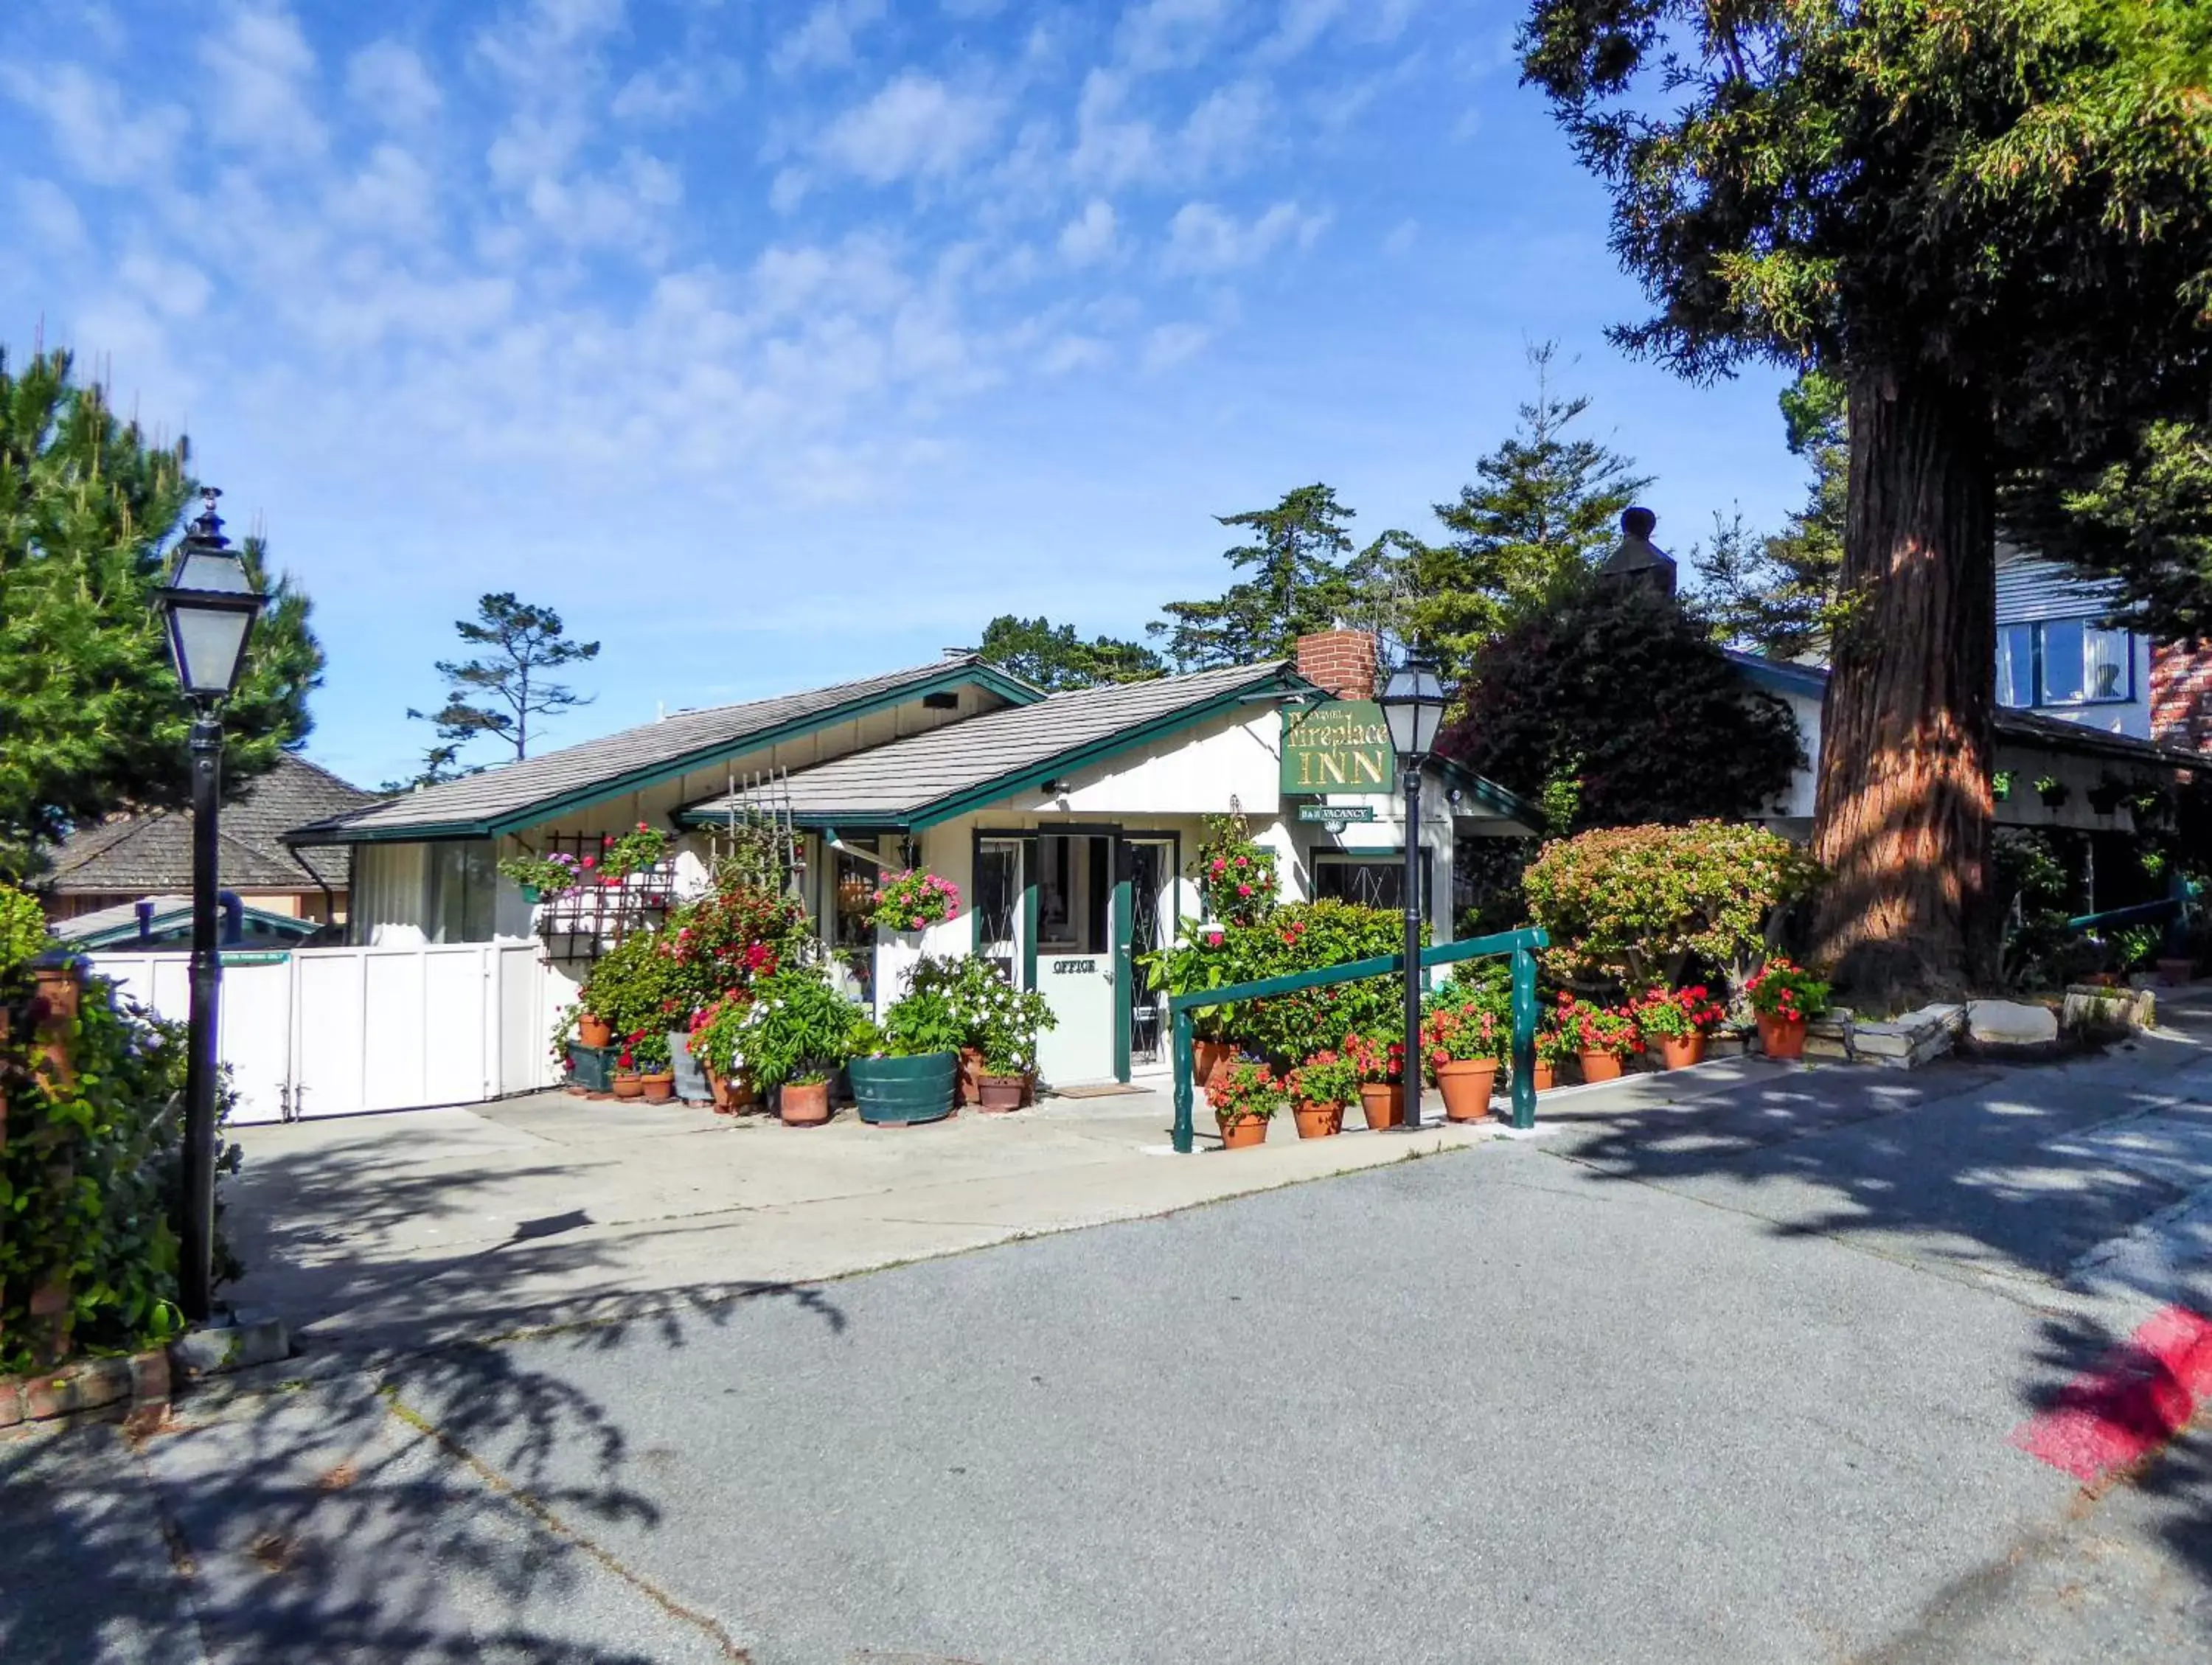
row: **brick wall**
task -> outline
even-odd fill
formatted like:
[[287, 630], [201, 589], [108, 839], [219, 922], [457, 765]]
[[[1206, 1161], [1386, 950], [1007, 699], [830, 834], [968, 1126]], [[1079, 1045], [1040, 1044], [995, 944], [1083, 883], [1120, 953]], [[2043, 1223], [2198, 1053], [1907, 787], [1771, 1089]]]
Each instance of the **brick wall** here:
[[2212, 740], [2212, 644], [2193, 649], [2182, 643], [2154, 645], [2151, 654], [2150, 715], [2152, 738], [2158, 742], [2201, 750]]
[[1296, 641], [1295, 666], [1302, 676], [1340, 698], [1372, 699], [1376, 692], [1378, 659], [1376, 639], [1369, 632], [1351, 629], [1339, 629], [1303, 636]]

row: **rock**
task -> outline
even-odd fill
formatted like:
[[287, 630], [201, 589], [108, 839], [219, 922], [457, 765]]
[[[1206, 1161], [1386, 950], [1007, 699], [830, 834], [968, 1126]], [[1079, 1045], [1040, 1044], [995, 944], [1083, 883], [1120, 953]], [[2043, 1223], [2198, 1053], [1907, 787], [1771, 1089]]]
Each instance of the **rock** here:
[[1966, 1011], [1967, 1035], [1978, 1046], [2044, 1046], [2057, 1042], [2059, 1030], [2057, 1015], [2044, 1006], [2005, 1000], [1979, 1000], [1969, 1002]]
[[1863, 1061], [1889, 1068], [1909, 1069], [1919, 1067], [1949, 1052], [1965, 1024], [1965, 1008], [1955, 1005], [1932, 1005], [1884, 1022], [1854, 1021], [1850, 1026], [1850, 1042], [1855, 1056]]
[[2156, 1020], [2155, 995], [2148, 988], [2137, 989], [2089, 985], [2072, 985], [2066, 987], [2061, 1024], [2065, 1033], [2107, 1039], [2154, 1028]]
[[254, 1319], [240, 1314], [229, 1323], [210, 1325], [191, 1330], [169, 1344], [167, 1352], [173, 1379], [191, 1380], [283, 1359], [289, 1356], [289, 1335], [280, 1319]]

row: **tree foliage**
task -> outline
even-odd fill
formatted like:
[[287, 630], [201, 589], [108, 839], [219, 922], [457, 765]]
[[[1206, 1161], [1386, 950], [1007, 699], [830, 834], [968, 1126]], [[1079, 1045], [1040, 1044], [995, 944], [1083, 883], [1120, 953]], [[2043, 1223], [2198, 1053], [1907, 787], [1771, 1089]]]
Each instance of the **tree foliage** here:
[[1112, 684], [1143, 681], [1161, 675], [1164, 667], [1159, 654], [1141, 644], [1101, 635], [1087, 641], [1079, 637], [1072, 623], [1054, 626], [1047, 617], [1024, 619], [1008, 613], [994, 618], [986, 626], [976, 650], [984, 659], [1050, 692]]
[[1842, 557], [1849, 458], [1843, 381], [1833, 374], [1816, 370], [1802, 375], [1779, 396], [1790, 450], [1813, 465], [1805, 503], [1779, 533], [1759, 537], [1747, 531], [1739, 520], [1717, 526], [1714, 544], [1696, 558], [1701, 600], [1723, 641], [1783, 660], [1825, 658]]
[[1586, 828], [1737, 817], [1770, 810], [1804, 761], [1795, 720], [1783, 702], [1750, 689], [1699, 620], [1647, 586], [1593, 579], [1558, 603], [1493, 638], [1477, 654], [1442, 750], [1510, 790], [1546, 804], [1556, 836]]
[[[164, 580], [170, 545], [196, 493], [186, 441], [161, 442], [115, 413], [104, 387], [76, 380], [70, 354], [40, 351], [12, 374], [0, 351], [0, 875], [27, 876], [38, 866], [40, 847], [60, 840], [71, 827], [124, 810], [180, 806], [189, 800], [187, 734], [191, 717], [153, 609], [153, 593]], [[309, 625], [310, 604], [288, 574], [270, 582], [264, 541], [249, 536], [240, 550], [249, 573], [270, 598], [255, 629], [240, 685], [224, 708], [224, 786], [234, 792], [308, 733], [307, 694], [319, 684], [325, 658]]]
[[1253, 573], [1212, 599], [1168, 603], [1161, 609], [1168, 617], [1148, 626], [1148, 633], [1163, 639], [1165, 656], [1181, 670], [1191, 671], [1290, 657], [1297, 637], [1332, 628], [1354, 600], [1348, 566], [1354, 545], [1346, 527], [1354, 513], [1339, 503], [1332, 488], [1318, 483], [1291, 490], [1273, 507], [1217, 518], [1223, 526], [1250, 530], [1255, 540], [1224, 551], [1233, 570]]
[[483, 736], [494, 736], [513, 746], [517, 760], [527, 756], [532, 717], [556, 714], [592, 702], [567, 685], [547, 679], [544, 672], [598, 657], [600, 644], [568, 640], [561, 615], [551, 608], [520, 602], [512, 592], [481, 596], [477, 619], [457, 621], [453, 628], [465, 643], [492, 650], [473, 660], [438, 662], [434, 667], [449, 685], [446, 705], [430, 714], [410, 709], [409, 717], [432, 721], [442, 744], [425, 754], [432, 772], [453, 767], [459, 748]]

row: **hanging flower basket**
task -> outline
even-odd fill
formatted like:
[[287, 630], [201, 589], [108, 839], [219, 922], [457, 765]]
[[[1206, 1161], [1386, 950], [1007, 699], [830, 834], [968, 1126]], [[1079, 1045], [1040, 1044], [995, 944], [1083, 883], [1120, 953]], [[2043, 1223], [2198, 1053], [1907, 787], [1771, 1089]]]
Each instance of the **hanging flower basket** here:
[[879, 927], [894, 931], [918, 931], [946, 920], [958, 908], [958, 888], [951, 881], [932, 873], [916, 870], [887, 874], [870, 896], [872, 922]]

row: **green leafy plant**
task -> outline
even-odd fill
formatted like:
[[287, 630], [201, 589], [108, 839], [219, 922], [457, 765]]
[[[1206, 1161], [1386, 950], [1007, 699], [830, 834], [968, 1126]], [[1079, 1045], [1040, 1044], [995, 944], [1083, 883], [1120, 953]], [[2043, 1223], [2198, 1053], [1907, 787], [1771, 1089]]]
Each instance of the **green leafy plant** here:
[[618, 1054], [617, 1059], [617, 1070], [647, 1074], [665, 1073], [672, 1067], [672, 1050], [667, 1030], [655, 1027], [617, 1036]]
[[1725, 1007], [1712, 1000], [1705, 986], [1698, 985], [1669, 992], [1654, 991], [1632, 1002], [1629, 1009], [1640, 1035], [1646, 1039], [1682, 1041], [1716, 1031], [1725, 1019]]
[[1285, 1099], [1285, 1083], [1262, 1060], [1241, 1056], [1216, 1073], [1206, 1088], [1208, 1101], [1223, 1123], [1270, 1120], [1282, 1107]]
[[952, 882], [935, 874], [916, 870], [884, 874], [872, 893], [871, 919], [878, 927], [895, 931], [918, 931], [951, 917], [959, 906], [959, 890]]
[[1194, 869], [1206, 915], [1226, 925], [1246, 925], [1259, 920], [1275, 906], [1279, 888], [1276, 852], [1251, 840], [1245, 818], [1240, 812], [1206, 817], [1206, 833], [1196, 853]]
[[750, 1063], [744, 1054], [744, 1042], [753, 1022], [754, 997], [749, 991], [732, 993], [695, 1015], [690, 1027], [689, 1045], [693, 1056], [704, 1067], [731, 1081], [745, 1073]]
[[14, 976], [54, 945], [37, 898], [15, 888], [0, 884], [0, 981]]
[[1501, 1000], [1496, 991], [1469, 986], [1449, 986], [1425, 1001], [1419, 1032], [1424, 1064], [1430, 1069], [1446, 1063], [1504, 1060], [1510, 1052], [1512, 1030], [1509, 994]]
[[886, 1010], [882, 1030], [890, 1055], [908, 1057], [958, 1051], [967, 1045], [969, 1029], [966, 1018], [952, 998], [944, 991], [927, 987], [908, 992]]
[[1559, 1027], [1571, 1040], [1576, 1054], [1600, 1054], [1621, 1058], [1644, 1049], [1636, 1020], [1629, 1010], [1596, 1006], [1562, 992], [1555, 1012]]
[[2063, 806], [2070, 799], [2071, 788], [2055, 776], [2045, 775], [2038, 778], [2034, 785], [2039, 799], [2045, 807], [2056, 810]]
[[546, 854], [526, 854], [506, 857], [497, 863], [498, 872], [517, 884], [535, 890], [542, 900], [555, 898], [575, 888], [580, 881], [582, 868], [579, 859], [558, 851]]
[[[1272, 977], [1403, 953], [1404, 924], [1402, 915], [1333, 899], [1281, 905], [1255, 922], [1227, 930], [1227, 963], [1237, 981]], [[1318, 1048], [1340, 1047], [1351, 1032], [1381, 1029], [1402, 1015], [1403, 974], [1395, 972], [1241, 1004], [1234, 1014], [1233, 1039], [1279, 1065], [1301, 1058]]]
[[1787, 1021], [1809, 1019], [1824, 1015], [1828, 1009], [1830, 984], [1790, 961], [1778, 957], [1770, 960], [1746, 982], [1746, 994], [1753, 1010], [1761, 1015]]
[[1291, 1071], [1285, 1082], [1288, 1096], [1296, 1102], [1332, 1108], [1342, 1107], [1358, 1096], [1360, 1081], [1359, 1069], [1351, 1060], [1333, 1050], [1324, 1050], [1313, 1055]]
[[781, 971], [761, 981], [754, 990], [755, 1000], [748, 1009], [744, 1039], [739, 1045], [755, 1084], [763, 1091], [787, 1085], [811, 1085], [826, 1080], [849, 1059], [854, 1018], [863, 1015], [854, 1003], [835, 990], [817, 969]]
[[1764, 946], [1765, 932], [1775, 910], [1811, 892], [1820, 872], [1791, 842], [1759, 827], [1702, 821], [1686, 826], [1649, 826], [1602, 829], [1547, 845], [1524, 875], [1524, 888], [1534, 921], [1550, 932], [1555, 946], [1547, 962], [1562, 977], [1607, 977], [1634, 992], [1674, 986], [1694, 960], [1735, 974]]
[[629, 934], [595, 963], [578, 1000], [581, 1008], [607, 1023], [617, 1036], [644, 1031], [685, 1029], [697, 1005], [676, 957], [673, 943], [664, 932], [652, 931]]
[[679, 1000], [700, 1010], [780, 970], [813, 963], [819, 956], [819, 941], [803, 904], [776, 890], [743, 881], [718, 885], [706, 896], [673, 909], [659, 934], [673, 958], [673, 993]]
[[618, 836], [605, 838], [599, 869], [607, 879], [618, 880], [653, 870], [665, 857], [669, 842], [669, 834], [641, 820], [632, 829]]
[[949, 1006], [961, 1037], [954, 1045], [962, 1049], [975, 1049], [1006, 1066], [994, 1072], [1003, 1075], [1023, 1074], [1033, 1069], [1037, 1036], [1057, 1024], [1056, 1016], [1042, 995], [1015, 989], [991, 961], [972, 956], [924, 957], [916, 961], [907, 975], [904, 1000], [940, 994]]

